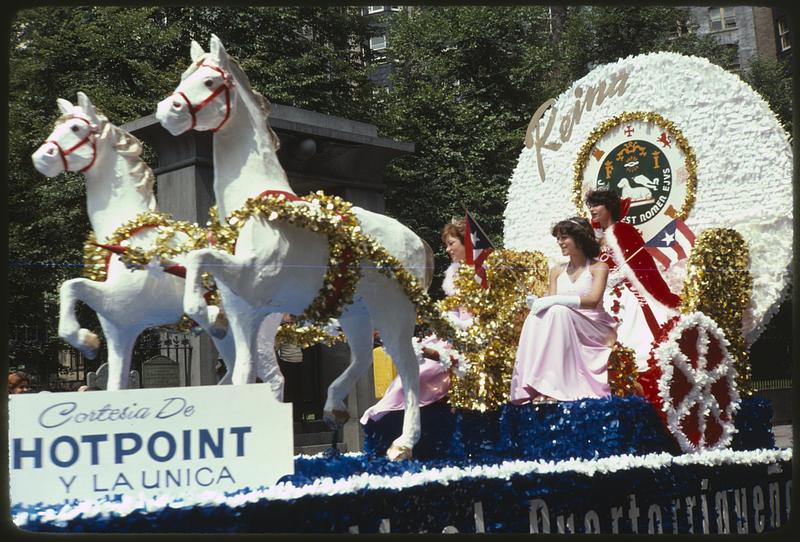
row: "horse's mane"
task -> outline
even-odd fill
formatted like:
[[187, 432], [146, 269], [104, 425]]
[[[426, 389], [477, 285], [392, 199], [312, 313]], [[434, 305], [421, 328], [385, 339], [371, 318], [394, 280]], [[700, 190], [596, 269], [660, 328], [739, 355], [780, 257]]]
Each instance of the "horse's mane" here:
[[[143, 147], [140, 140], [128, 132], [109, 122], [108, 118], [98, 110], [94, 111], [100, 122], [100, 132], [97, 138], [102, 139], [109, 137], [114, 137], [114, 144], [116, 151], [131, 164], [130, 172], [133, 178], [137, 179], [134, 187], [148, 199], [148, 206], [151, 210], [156, 211], [157, 204], [154, 193], [155, 176], [152, 170], [140, 157]], [[73, 116], [67, 113], [57, 120], [56, 125], [64, 122]]]
[[[252, 88], [249, 78], [236, 59], [228, 55], [228, 59], [230, 64], [230, 70], [237, 83], [245, 92], [240, 93], [246, 106], [254, 113], [258, 113], [263, 119], [268, 133], [271, 138], [276, 151], [280, 149], [280, 140], [268, 122], [268, 118], [271, 112], [271, 102], [259, 92]], [[208, 57], [210, 53], [205, 53], [185, 71], [180, 78], [183, 80], [196, 70]], [[254, 106], [257, 111], [252, 111]], [[248, 98], [252, 97], [252, 103]]]

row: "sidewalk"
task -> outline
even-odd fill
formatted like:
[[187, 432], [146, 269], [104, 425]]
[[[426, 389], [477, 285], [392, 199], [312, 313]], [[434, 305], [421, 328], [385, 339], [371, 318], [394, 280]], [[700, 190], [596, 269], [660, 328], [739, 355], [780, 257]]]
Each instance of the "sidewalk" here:
[[792, 425], [778, 425], [773, 427], [776, 445], [779, 448], [788, 448], [792, 447]]

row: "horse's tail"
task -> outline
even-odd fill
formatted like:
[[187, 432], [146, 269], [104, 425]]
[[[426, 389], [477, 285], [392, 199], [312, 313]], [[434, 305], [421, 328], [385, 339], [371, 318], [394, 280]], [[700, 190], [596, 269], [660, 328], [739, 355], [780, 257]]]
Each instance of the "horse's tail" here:
[[422, 242], [424, 246], [426, 259], [424, 277], [424, 289], [427, 291], [431, 285], [433, 280], [434, 268], [434, 254], [432, 249], [428, 243], [422, 238]]

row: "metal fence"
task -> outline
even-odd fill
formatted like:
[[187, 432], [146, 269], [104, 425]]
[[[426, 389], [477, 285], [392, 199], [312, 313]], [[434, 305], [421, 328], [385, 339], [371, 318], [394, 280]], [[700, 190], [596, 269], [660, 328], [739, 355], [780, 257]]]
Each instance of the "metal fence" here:
[[[101, 346], [94, 360], [90, 360], [79, 351], [57, 337], [50, 336], [41, 329], [34, 329], [29, 326], [12, 327], [9, 344], [11, 356], [9, 370], [21, 370], [30, 374], [33, 380], [33, 391], [70, 391], [85, 383], [89, 372], [95, 371], [108, 360], [108, 351], [105, 340], [101, 340]], [[165, 356], [176, 362], [183, 368], [184, 376], [183, 382], [188, 386], [191, 381], [192, 359], [192, 347], [188, 335], [160, 329], [146, 330], [138, 339], [132, 353], [131, 370], [137, 370], [141, 376], [143, 362], [158, 355]]]
[[792, 380], [789, 378], [777, 378], [775, 379], [762, 379], [753, 381], [753, 388], [757, 391], [763, 390], [784, 389], [792, 389]]

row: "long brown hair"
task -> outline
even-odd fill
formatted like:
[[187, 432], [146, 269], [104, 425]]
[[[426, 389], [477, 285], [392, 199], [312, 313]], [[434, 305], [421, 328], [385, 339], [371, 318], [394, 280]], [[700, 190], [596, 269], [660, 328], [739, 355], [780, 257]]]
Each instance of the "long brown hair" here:
[[577, 216], [564, 220], [560, 221], [554, 225], [551, 232], [554, 238], [562, 234], [567, 235], [573, 239], [580, 250], [585, 254], [587, 258], [596, 258], [600, 253], [600, 246], [597, 240], [593, 229], [589, 221], [582, 217]]

